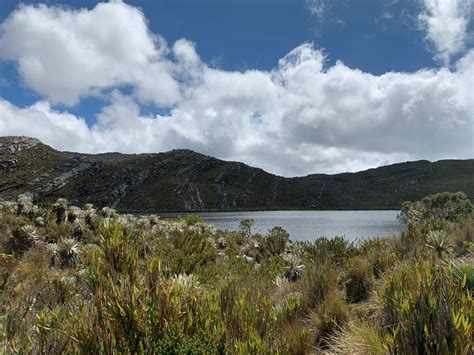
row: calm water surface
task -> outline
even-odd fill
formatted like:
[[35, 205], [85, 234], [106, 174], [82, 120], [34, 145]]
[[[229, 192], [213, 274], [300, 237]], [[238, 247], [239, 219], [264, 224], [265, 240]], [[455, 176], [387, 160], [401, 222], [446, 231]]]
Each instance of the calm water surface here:
[[251, 218], [255, 221], [252, 232], [265, 233], [274, 226], [280, 226], [289, 232], [291, 240], [311, 240], [323, 236], [329, 237], [344, 236], [351, 241], [373, 237], [385, 237], [400, 233], [403, 229], [403, 225], [396, 218], [399, 211], [369, 211], [267, 211], [245, 212], [225, 212], [197, 213], [208, 223], [212, 224], [221, 229], [235, 230], [242, 219]]

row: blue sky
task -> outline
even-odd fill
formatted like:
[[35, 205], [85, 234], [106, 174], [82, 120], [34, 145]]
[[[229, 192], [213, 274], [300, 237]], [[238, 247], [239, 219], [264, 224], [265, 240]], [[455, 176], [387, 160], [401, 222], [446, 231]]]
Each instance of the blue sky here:
[[[435, 65], [423, 42], [424, 34], [416, 29], [408, 14], [415, 13], [420, 4], [412, 0], [401, 0], [389, 6], [389, 1], [381, 0], [333, 1], [323, 19], [318, 19], [308, 11], [307, 1], [301, 0], [152, 0], [127, 1], [127, 3], [141, 8], [147, 16], [151, 30], [162, 35], [170, 43], [184, 37], [197, 43], [199, 53], [206, 62], [213, 62], [225, 69], [236, 70], [253, 69], [271, 69], [280, 58], [299, 44], [307, 41], [314, 42], [318, 47], [326, 49], [330, 61], [340, 59], [350, 66], [378, 74], [388, 71], [410, 71]], [[0, 20], [5, 19], [18, 5], [18, 1], [10, 0], [3, 0], [4, 4], [0, 10]], [[71, 0], [67, 2], [68, 6], [93, 8], [98, 1]], [[65, 1], [44, 1], [45, 4], [63, 5]], [[392, 19], [382, 18], [384, 13], [394, 15]], [[22, 1], [26, 4], [36, 4], [36, 1]]]
[[[346, 65], [376, 74], [392, 71], [412, 71], [423, 68], [437, 66], [424, 41], [424, 34], [416, 29], [415, 23], [406, 14], [415, 13], [420, 4], [411, 0], [401, 0], [392, 4], [384, 0], [333, 1], [322, 18], [315, 17], [309, 10], [307, 1], [295, 0], [165, 0], [139, 0], [126, 3], [141, 8], [148, 18], [151, 31], [158, 33], [171, 43], [183, 37], [196, 43], [199, 54], [205, 62], [226, 70], [242, 70], [250, 69], [271, 70], [281, 57], [303, 42], [312, 42], [327, 53], [329, 65], [341, 59]], [[2, 88], [2, 96], [17, 104], [31, 104], [39, 98], [35, 93], [23, 87], [13, 64], [4, 63], [1, 72], [8, 84]], [[95, 115], [102, 104], [102, 100], [90, 98], [68, 110], [83, 117], [91, 124], [95, 123]], [[7, 4], [0, 9], [0, 20], [5, 19], [18, 5], [18, 1], [4, 0]], [[93, 8], [98, 1], [67, 1], [67, 6], [74, 8]], [[64, 1], [44, 1], [43, 4], [64, 6]], [[37, 1], [23, 1], [24, 4], [37, 4]], [[147, 107], [143, 110], [151, 112], [154, 108]], [[388, 13], [394, 18], [382, 18]]]
[[[361, 108], [357, 91], [375, 87], [381, 93], [370, 91], [379, 102], [368, 108], [372, 112], [382, 105], [387, 107], [381, 111], [382, 120], [393, 120], [394, 132], [412, 131], [413, 117], [400, 117], [406, 122], [400, 127], [393, 106], [398, 105], [403, 115], [411, 114], [413, 104], [426, 121], [417, 123], [416, 129], [427, 128], [439, 130], [453, 125], [453, 140], [459, 140], [454, 130], [472, 131], [470, 95], [462, 91], [470, 69], [473, 24], [471, 0], [335, 0], [255, 0], [158, 0], [115, 2], [115, 6], [103, 3], [111, 11], [123, 12], [123, 23], [114, 24], [117, 32], [124, 31], [124, 44], [127, 35], [139, 23], [137, 35], [144, 38], [143, 46], [136, 49], [149, 59], [138, 64], [126, 53], [116, 72], [96, 80], [92, 66], [83, 70], [92, 78], [80, 84], [63, 82], [56, 77], [54, 61], [67, 73], [81, 70], [67, 54], [79, 50], [86, 53], [93, 40], [78, 23], [77, 32], [66, 23], [72, 16], [94, 20], [99, 33], [106, 17], [101, 20], [96, 1], [46, 1], [23, 1], [3, 0], [0, 17], [3, 28], [0, 35], [0, 91], [0, 98], [18, 111], [25, 110], [41, 112], [53, 128], [66, 116], [76, 124], [87, 123], [85, 135], [88, 144], [73, 143], [52, 132], [40, 131], [39, 136], [55, 147], [90, 151], [119, 150], [126, 152], [159, 151], [171, 148], [190, 148], [223, 158], [239, 160], [285, 175], [354, 170], [402, 160], [423, 158], [472, 157], [472, 139], [450, 151], [433, 151], [428, 148], [435, 142], [428, 140], [442, 133], [430, 134], [422, 144], [409, 144], [412, 148], [386, 148], [382, 142], [393, 141], [393, 147], [403, 145], [403, 137], [384, 137], [379, 146], [362, 143], [367, 140], [380, 140], [364, 128], [366, 122], [352, 122], [346, 107], [331, 98], [331, 82], [345, 80], [337, 95]], [[210, 100], [203, 96], [215, 75], [233, 85], [233, 75], [243, 73], [241, 91]], [[427, 113], [428, 108], [419, 104], [432, 101], [428, 80], [438, 80], [437, 88], [442, 88], [446, 79], [453, 87], [452, 100], [442, 99], [438, 111]], [[300, 79], [289, 88], [289, 77], [282, 83], [280, 77], [289, 73], [287, 66], [306, 68], [311, 64], [321, 75], [308, 80]], [[148, 127], [146, 132], [137, 129], [133, 137], [139, 140], [142, 135], [157, 143], [136, 144], [123, 132], [125, 119], [118, 117], [124, 112], [136, 116], [133, 126]], [[261, 103], [250, 102], [244, 94], [262, 85], [267, 90], [267, 78], [275, 85]], [[394, 92], [388, 72], [418, 96], [414, 103]], [[235, 130], [234, 122], [244, 116], [242, 125], [251, 137], [240, 137], [232, 150], [225, 143]], [[98, 62], [107, 72], [106, 50], [121, 43], [101, 42], [96, 47]], [[193, 66], [183, 66], [173, 45], [180, 42], [186, 51], [194, 53]], [[237, 103], [240, 117], [226, 121], [203, 121], [209, 110], [221, 117], [236, 108]], [[56, 56], [64, 32], [78, 40], [77, 47]], [[289, 103], [274, 113], [264, 101], [270, 102], [281, 88], [287, 93], [277, 101]], [[287, 154], [281, 163], [276, 163], [270, 152], [274, 144], [287, 146]], [[149, 117], [169, 122], [171, 127], [155, 121], [156, 129], [168, 132], [166, 136], [149, 133]], [[3, 128], [5, 134], [29, 133], [26, 122]], [[297, 49], [297, 63], [289, 62], [282, 67], [281, 62], [286, 55]], [[153, 36], [163, 39], [167, 44], [149, 48]], [[44, 42], [45, 51], [39, 46], [27, 47], [30, 41]], [[44, 19], [45, 36], [35, 37]], [[54, 35], [48, 36], [48, 26], [59, 33], [57, 44]], [[123, 140], [124, 144], [105, 144], [106, 139]], [[176, 86], [172, 94], [169, 86], [158, 87], [162, 81]], [[246, 126], [262, 116], [261, 126]], [[166, 47], [166, 53], [155, 59], [160, 46]], [[153, 75], [157, 77], [145, 87], [143, 80]], [[139, 79], [129, 79], [141, 65]], [[348, 137], [345, 126], [357, 125]], [[32, 27], [25, 29], [23, 14]], [[359, 114], [377, 122], [379, 117], [370, 118], [371, 114]], [[276, 126], [287, 127], [281, 132], [273, 131]], [[176, 133], [191, 127], [195, 128], [184, 134]], [[457, 67], [466, 62], [462, 74]], [[40, 63], [40, 67], [31, 67], [31, 62]], [[340, 141], [349, 137], [353, 144]], [[191, 72], [192, 80], [182, 78]], [[60, 90], [72, 91], [67, 97]], [[302, 127], [295, 126], [294, 121], [301, 121]], [[137, 22], [125, 23], [136, 16]], [[295, 94], [303, 96], [294, 102]], [[50, 118], [55, 115], [62, 115], [60, 119]], [[108, 114], [117, 116], [100, 119]], [[318, 81], [327, 82], [323, 88]]]

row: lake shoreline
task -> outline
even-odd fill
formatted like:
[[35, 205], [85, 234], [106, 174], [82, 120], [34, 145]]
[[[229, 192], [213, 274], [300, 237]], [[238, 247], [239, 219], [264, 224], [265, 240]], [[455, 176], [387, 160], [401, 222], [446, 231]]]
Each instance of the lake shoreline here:
[[311, 241], [323, 236], [330, 238], [337, 236], [342, 236], [349, 241], [362, 240], [379, 237], [383, 238], [400, 234], [404, 229], [398, 218], [400, 210], [350, 210], [340, 211], [336, 210], [314, 211], [294, 211], [256, 211], [234, 212], [209, 212], [187, 213], [169, 213], [161, 214], [161, 219], [171, 219], [195, 215], [201, 217], [205, 223], [213, 225], [219, 229], [233, 231], [237, 230], [241, 221], [245, 219], [253, 219], [252, 231], [264, 235], [275, 226], [280, 226], [288, 232], [292, 241]]
[[299, 208], [290, 208], [276, 209], [272, 208], [262, 209], [234, 209], [230, 210], [216, 209], [192, 210], [162, 210], [158, 211], [148, 210], [139, 211], [127, 210], [121, 210], [120, 208], [116, 208], [117, 212], [122, 214], [143, 215], [155, 214], [157, 215], [165, 213], [166, 214], [188, 214], [211, 213], [230, 213], [234, 212], [238, 213], [247, 212], [264, 212], [268, 211], [275, 212], [299, 212], [308, 211], [321, 212], [328, 211], [326, 212], [343, 211], [396, 211], [400, 212], [400, 207], [395, 207], [393, 206], [388, 208], [380, 209], [375, 208], [371, 209], [360, 208], [360, 209], [353, 208], [347, 209], [343, 208], [337, 209], [327, 209], [305, 208], [297, 209]]

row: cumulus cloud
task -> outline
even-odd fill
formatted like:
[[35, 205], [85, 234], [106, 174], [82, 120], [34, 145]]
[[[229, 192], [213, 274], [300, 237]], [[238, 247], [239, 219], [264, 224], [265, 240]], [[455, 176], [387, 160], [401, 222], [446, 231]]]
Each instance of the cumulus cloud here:
[[173, 64], [165, 58], [168, 50], [166, 43], [162, 38], [150, 32], [144, 14], [138, 9], [119, 1], [100, 3], [91, 10], [85, 9], [76, 10], [64, 7], [49, 7], [45, 5], [32, 6], [20, 5], [0, 26], [0, 59], [16, 61], [18, 69], [26, 85], [42, 95], [48, 97], [51, 102], [73, 105], [79, 102], [80, 98], [96, 93], [108, 88], [124, 85], [131, 85], [136, 91], [139, 98], [145, 102], [152, 102], [158, 105], [169, 105], [178, 101], [180, 96], [178, 85], [172, 76]]
[[418, 16], [418, 24], [426, 33], [425, 39], [432, 45], [436, 58], [445, 64], [449, 64], [451, 57], [463, 51], [466, 45], [468, 25], [472, 14], [472, 10], [473, 0], [422, 0], [423, 10]]
[[0, 98], [0, 135], [24, 135], [32, 137], [37, 137], [58, 149], [66, 150], [74, 149], [78, 151], [87, 151], [89, 145], [93, 140], [91, 136], [91, 131], [84, 120], [66, 112], [60, 112], [52, 109], [50, 105], [47, 101], [40, 101], [26, 108], [20, 108], [3, 99]]
[[[125, 72], [142, 74], [140, 86], [136, 82], [132, 91], [123, 90], [118, 83], [97, 85], [96, 78], [82, 81], [86, 91], [75, 92], [80, 96], [91, 94], [93, 90], [109, 88], [108, 102], [97, 114], [96, 124], [89, 128], [84, 120], [65, 111], [59, 111], [48, 103], [57, 100], [56, 91], [43, 92], [33, 86], [46, 99], [24, 109], [0, 99], [0, 135], [33, 135], [57, 148], [85, 152], [121, 151], [131, 153], [164, 151], [175, 148], [187, 148], [224, 159], [241, 161], [281, 175], [291, 176], [313, 173], [351, 171], [412, 159], [469, 158], [473, 155], [474, 100], [471, 88], [474, 75], [474, 51], [467, 52], [452, 68], [427, 69], [409, 73], [393, 72], [375, 75], [350, 67], [339, 61], [328, 67], [324, 52], [307, 43], [297, 47], [281, 59], [272, 70], [225, 71], [210, 67], [200, 59], [194, 43], [181, 39], [161, 52], [155, 38], [151, 47], [153, 60], [145, 55], [143, 64], [123, 67]], [[144, 115], [141, 110], [141, 103], [153, 99], [160, 88], [153, 86], [163, 80], [163, 71], [175, 84], [178, 98], [171, 101], [168, 114]], [[72, 16], [97, 11], [98, 6], [89, 12], [44, 7], [41, 11], [64, 11]], [[41, 58], [42, 48], [28, 51], [30, 58]], [[134, 13], [146, 24], [142, 12], [129, 8]], [[35, 10], [41, 8], [22, 6], [16, 11]], [[151, 35], [146, 26], [143, 31], [149, 38], [158, 37]], [[108, 3], [101, 6], [125, 6], [120, 3]], [[58, 46], [55, 38], [49, 45]], [[50, 64], [45, 58], [44, 66], [49, 68]]]

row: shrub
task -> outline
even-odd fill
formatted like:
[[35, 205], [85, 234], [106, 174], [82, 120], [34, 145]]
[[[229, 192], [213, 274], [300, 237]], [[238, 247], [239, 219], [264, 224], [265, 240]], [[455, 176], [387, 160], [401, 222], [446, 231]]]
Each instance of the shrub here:
[[185, 223], [190, 226], [193, 225], [204, 222], [203, 218], [201, 217], [202, 216], [189, 214], [184, 217], [184, 219]]
[[462, 222], [454, 226], [449, 233], [450, 241], [456, 256], [463, 256], [474, 250], [474, 220], [470, 219]]
[[362, 241], [359, 247], [362, 255], [366, 257], [368, 261], [371, 265], [373, 274], [376, 278], [380, 278], [383, 273], [395, 265], [398, 260], [397, 256], [393, 250], [393, 246], [394, 242], [396, 242], [395, 238], [379, 238]]
[[358, 251], [356, 247], [351, 243], [342, 237], [337, 236], [334, 238], [330, 239], [323, 237], [316, 239], [313, 246], [307, 249], [308, 256], [316, 262], [326, 262], [331, 263], [335, 265], [341, 265], [353, 256], [357, 255]]
[[195, 269], [198, 267], [204, 266], [216, 259], [217, 255], [216, 249], [211, 241], [207, 237], [195, 232], [185, 232], [174, 235], [171, 239], [171, 248], [166, 251], [167, 255], [167, 265], [172, 273], [180, 274], [181, 273], [189, 274], [194, 273]]
[[249, 218], [251, 219], [245, 219], [241, 221], [240, 222], [238, 228], [238, 232], [244, 236], [246, 238], [250, 238], [251, 234], [252, 236], [251, 229], [254, 224], [255, 223], [253, 219]]
[[371, 265], [367, 260], [359, 258], [354, 260], [350, 266], [346, 276], [345, 287], [347, 300], [351, 303], [355, 303], [366, 300], [370, 295], [374, 285], [374, 277], [372, 271]]
[[235, 339], [243, 340], [247, 340], [252, 336], [254, 341], [260, 340], [269, 333], [276, 319], [272, 303], [268, 295], [264, 294], [260, 291], [253, 291], [247, 288], [239, 288], [234, 282], [230, 282], [222, 288], [219, 296], [221, 316], [224, 322], [227, 334]]
[[426, 226], [430, 224], [434, 224], [439, 228], [444, 226], [443, 222], [457, 222], [469, 216], [474, 211], [474, 207], [464, 192], [453, 193], [447, 192], [443, 192], [427, 196], [420, 201], [412, 202], [408, 201], [403, 203], [399, 217], [402, 222], [408, 224], [412, 224]]
[[301, 293], [297, 292], [292, 292], [283, 297], [277, 302], [273, 308], [277, 320], [283, 320], [287, 321], [291, 318], [295, 317], [300, 313], [303, 308], [303, 297]]
[[315, 341], [313, 332], [306, 326], [306, 322], [296, 321], [291, 321], [293, 322], [286, 323], [281, 331], [284, 336], [282, 340], [282, 344], [280, 353], [285, 354], [305, 355], [314, 353], [314, 345]]
[[265, 236], [264, 243], [265, 248], [270, 254], [275, 255], [281, 254], [285, 249], [287, 243], [289, 239], [289, 234], [282, 228], [277, 226], [270, 230], [268, 234]]
[[394, 271], [387, 279], [380, 293], [383, 311], [384, 323], [393, 339], [390, 351], [396, 353], [424, 353], [428, 354], [451, 353], [467, 354], [472, 344], [472, 314], [474, 307], [472, 296], [456, 286], [451, 272], [441, 265], [427, 261], [418, 260], [408, 263], [399, 269]]

